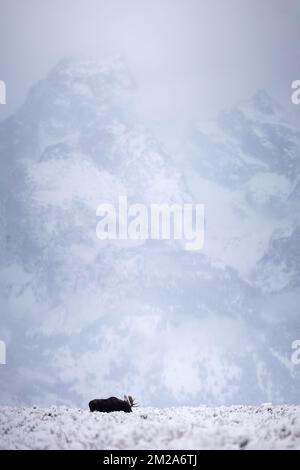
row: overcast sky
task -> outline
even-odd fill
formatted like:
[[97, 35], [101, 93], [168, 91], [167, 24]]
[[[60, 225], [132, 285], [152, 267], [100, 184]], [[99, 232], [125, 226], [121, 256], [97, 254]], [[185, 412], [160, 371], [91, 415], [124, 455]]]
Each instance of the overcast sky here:
[[137, 80], [139, 89], [139, 104], [146, 118], [155, 125], [182, 125], [195, 116], [204, 117], [213, 115], [222, 107], [248, 97], [259, 88], [266, 88], [274, 97], [290, 106], [290, 91], [291, 81], [300, 78], [300, 0], [294, 0], [63, 0], [0, 0], [0, 79], [5, 80], [7, 85], [7, 106], [0, 106], [0, 121], [13, 112], [23, 101], [30, 86], [43, 77], [60, 58], [67, 56], [90, 56], [101, 59], [107, 55], [119, 53], [125, 56]]

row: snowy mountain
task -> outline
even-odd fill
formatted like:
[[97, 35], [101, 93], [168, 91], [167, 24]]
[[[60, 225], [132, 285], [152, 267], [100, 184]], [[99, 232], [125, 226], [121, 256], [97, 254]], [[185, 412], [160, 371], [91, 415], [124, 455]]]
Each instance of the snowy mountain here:
[[[286, 243], [281, 256], [296, 257], [295, 244], [289, 237], [294, 237], [300, 225], [299, 200], [298, 190], [300, 174], [300, 130], [287, 121], [284, 110], [264, 91], [259, 91], [252, 99], [233, 108], [221, 112], [214, 122], [207, 123], [197, 123], [190, 132], [187, 147], [189, 164], [186, 171], [186, 177], [190, 190], [198, 197], [202, 197], [210, 208], [208, 224], [208, 239], [207, 250], [209, 254], [218, 258], [237, 269], [241, 274], [249, 280], [253, 270], [261, 271], [262, 265], [270, 259], [272, 248], [277, 240], [284, 239]], [[273, 277], [282, 277], [281, 264], [278, 259], [271, 270]], [[275, 280], [274, 289], [281, 288], [281, 283]], [[291, 278], [294, 274], [294, 266], [289, 273]], [[259, 287], [264, 290], [266, 286], [258, 283]], [[254, 276], [260, 276], [258, 271]]]
[[[299, 239], [300, 221], [299, 216], [300, 130], [288, 121], [284, 111], [266, 92], [260, 91], [251, 99], [231, 109], [224, 110], [210, 123], [197, 123], [191, 130], [187, 139], [186, 152], [189, 164], [185, 166], [185, 177], [190, 192], [205, 203], [207, 208], [207, 222], [205, 254], [235, 269], [244, 280], [257, 290], [256, 295], [258, 307], [252, 325], [261, 318], [267, 323], [261, 327], [261, 333], [269, 347], [269, 352], [289, 370], [296, 381], [299, 380], [299, 372], [290, 362], [287, 353], [291, 341], [300, 335], [299, 310]], [[271, 359], [268, 368], [272, 367]], [[277, 373], [274, 368], [272, 375]]]
[[293, 182], [299, 177], [300, 167], [299, 151], [300, 139], [300, 130], [286, 120], [284, 111], [265, 91], [261, 90], [249, 100], [233, 108], [222, 111], [212, 123], [198, 123], [190, 130], [190, 142], [193, 149], [193, 161], [195, 168], [201, 170], [202, 175], [231, 188], [241, 188], [260, 173], [274, 174], [285, 177]]
[[[73, 60], [62, 61], [31, 90], [22, 108], [10, 119], [0, 124], [1, 181], [0, 254], [1, 338], [7, 342], [8, 365], [1, 368], [1, 404], [68, 404], [85, 406], [92, 397], [132, 392], [144, 405], [248, 403], [266, 401], [297, 401], [299, 377], [290, 361], [290, 338], [295, 322], [294, 311], [279, 320], [272, 316], [273, 289], [265, 289], [272, 276], [277, 276], [280, 263], [271, 252], [278, 252], [274, 238], [283, 231], [289, 240], [281, 246], [282, 259], [290, 258], [287, 285], [297, 286], [297, 262], [290, 249], [298, 244], [291, 239], [298, 223], [295, 192], [298, 185], [300, 132], [284, 122], [278, 108], [267, 95], [260, 93], [245, 107], [222, 113], [215, 123], [207, 127], [197, 125], [190, 134], [184, 172], [142, 124], [135, 110], [135, 82], [122, 60], [118, 58], [102, 64]], [[193, 201], [206, 204], [207, 227], [204, 253], [189, 253], [178, 242], [152, 241], [99, 241], [96, 237], [96, 208], [100, 202], [117, 203], [119, 195], [127, 195], [129, 201], [148, 204]], [[267, 267], [271, 261], [274, 266], [268, 276]], [[284, 333], [278, 338], [278, 324]], [[287, 286], [277, 282], [281, 291]]]

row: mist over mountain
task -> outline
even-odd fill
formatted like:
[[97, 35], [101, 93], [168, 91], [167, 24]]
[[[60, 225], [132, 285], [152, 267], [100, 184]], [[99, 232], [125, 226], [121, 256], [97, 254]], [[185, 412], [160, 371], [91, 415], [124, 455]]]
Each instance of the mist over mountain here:
[[[284, 110], [263, 90], [246, 102], [224, 111], [212, 122], [194, 122], [186, 136], [184, 163], [175, 159], [143, 124], [135, 106], [136, 86], [134, 78], [121, 58], [100, 63], [71, 59], [62, 61], [31, 89], [23, 106], [10, 118], [0, 124], [0, 225], [1, 229], [0, 254], [1, 337], [7, 344], [7, 365], [1, 369], [1, 404], [64, 404], [85, 406], [91, 398], [132, 392], [145, 405], [260, 403], [264, 401], [298, 402], [299, 370], [290, 360], [291, 348], [299, 322], [299, 237], [300, 131], [286, 120]], [[184, 202], [204, 203], [206, 208], [205, 249], [198, 253], [185, 251], [181, 243], [174, 241], [99, 241], [96, 237], [96, 207], [103, 202], [117, 204], [119, 195], [127, 195], [128, 201], [146, 204]]]

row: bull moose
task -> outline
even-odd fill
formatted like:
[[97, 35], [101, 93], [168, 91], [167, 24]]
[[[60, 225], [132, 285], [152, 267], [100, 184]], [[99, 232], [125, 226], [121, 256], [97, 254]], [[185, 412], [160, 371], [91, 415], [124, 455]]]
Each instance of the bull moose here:
[[111, 397], [106, 399], [95, 399], [89, 402], [89, 407], [91, 412], [95, 411], [108, 413], [118, 411], [123, 411], [127, 413], [132, 412], [132, 408], [139, 405], [133, 401], [135, 400], [130, 395], [128, 396], [124, 395], [124, 400], [119, 399], [115, 397]]

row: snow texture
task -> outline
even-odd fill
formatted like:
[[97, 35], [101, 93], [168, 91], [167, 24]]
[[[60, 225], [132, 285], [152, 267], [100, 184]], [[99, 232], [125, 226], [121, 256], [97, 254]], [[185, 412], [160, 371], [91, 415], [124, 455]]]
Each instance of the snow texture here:
[[85, 410], [56, 407], [45, 409], [35, 407], [31, 408], [22, 408], [2, 407], [0, 411], [0, 449], [92, 449], [96, 450], [155, 449], [165, 450], [174, 449], [249, 449], [300, 449], [300, 406], [274, 406], [269, 403], [258, 407], [250, 406], [237, 406], [212, 408], [204, 406], [196, 407], [178, 407], [161, 409], [155, 408], [141, 408], [130, 414], [121, 412], [109, 413], [91, 413]]

